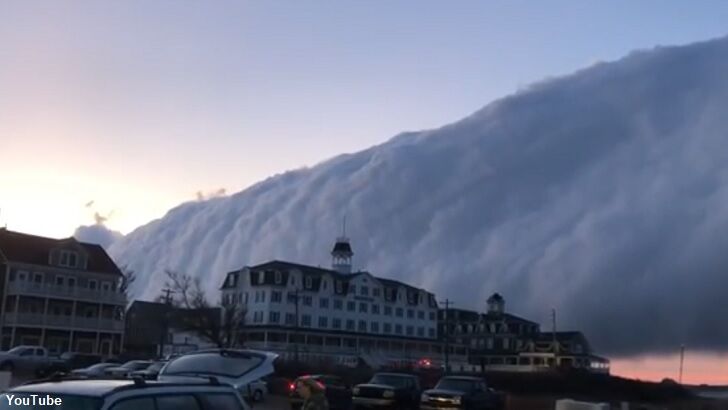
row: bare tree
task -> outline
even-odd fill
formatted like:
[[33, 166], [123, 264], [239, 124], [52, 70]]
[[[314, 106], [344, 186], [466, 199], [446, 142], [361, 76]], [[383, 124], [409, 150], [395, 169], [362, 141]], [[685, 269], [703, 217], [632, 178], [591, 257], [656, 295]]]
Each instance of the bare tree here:
[[245, 306], [239, 303], [222, 303], [214, 305], [210, 303], [204, 290], [200, 278], [194, 278], [186, 274], [166, 269], [165, 274], [167, 278], [165, 294], [160, 295], [157, 299], [171, 304], [176, 308], [174, 322], [184, 330], [192, 331], [221, 348], [240, 346], [239, 334], [244, 324], [246, 313]]
[[121, 268], [122, 276], [121, 282], [119, 286], [119, 290], [125, 296], [127, 301], [131, 299], [130, 289], [131, 285], [136, 281], [137, 277], [135, 271], [132, 270], [125, 266]]

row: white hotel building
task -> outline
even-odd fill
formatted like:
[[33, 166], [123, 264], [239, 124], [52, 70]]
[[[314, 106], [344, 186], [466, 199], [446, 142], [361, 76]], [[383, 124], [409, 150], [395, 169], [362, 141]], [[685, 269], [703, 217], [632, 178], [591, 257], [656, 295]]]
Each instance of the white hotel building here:
[[272, 261], [228, 273], [221, 289], [224, 303], [241, 303], [247, 307], [246, 322], [242, 336], [246, 346], [276, 351], [286, 358], [293, 359], [298, 355], [299, 360], [334, 360], [343, 364], [354, 364], [360, 359], [370, 365], [379, 366], [405, 361], [409, 362], [440, 355], [442, 349], [437, 336], [438, 306], [434, 295], [428, 291], [393, 280], [377, 277], [367, 272], [352, 272], [352, 250], [347, 238], [338, 238], [332, 253], [332, 270], [282, 261]]

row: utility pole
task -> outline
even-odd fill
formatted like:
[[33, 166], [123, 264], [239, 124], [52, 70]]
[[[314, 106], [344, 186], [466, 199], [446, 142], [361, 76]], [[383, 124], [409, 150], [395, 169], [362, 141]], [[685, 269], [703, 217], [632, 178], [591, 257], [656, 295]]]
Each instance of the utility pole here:
[[450, 367], [449, 364], [449, 349], [450, 351], [449, 340], [450, 336], [449, 321], [450, 316], [449, 309], [453, 303], [448, 298], [444, 302], [440, 302], [445, 305], [445, 322], [443, 335], [444, 339], [444, 345], [445, 353], [444, 351], [445, 367], [445, 374], [448, 375]]
[[682, 384], [683, 378], [684, 360], [685, 346], [681, 344], [680, 353], [680, 357], [679, 376], [679, 384]]
[[294, 338], [294, 359], [296, 364], [300, 363], [299, 362], [299, 303], [299, 290], [297, 287], [294, 292], [295, 310]]
[[556, 313], [556, 309], [552, 307], [552, 343], [554, 351], [554, 366], [558, 365], [557, 364], [559, 351], [559, 346], [557, 340]]
[[164, 350], [168, 336], [169, 330], [169, 325], [172, 306], [172, 299], [171, 294], [175, 292], [171, 288], [166, 288], [161, 291], [165, 294], [163, 298], [165, 306], [162, 319], [162, 331], [160, 339], [159, 352], [160, 358], [164, 357]]

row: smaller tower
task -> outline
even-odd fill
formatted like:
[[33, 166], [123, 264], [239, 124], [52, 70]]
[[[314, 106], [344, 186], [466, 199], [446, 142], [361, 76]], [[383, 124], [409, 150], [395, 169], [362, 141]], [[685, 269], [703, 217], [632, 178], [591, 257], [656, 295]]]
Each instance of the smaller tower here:
[[503, 297], [498, 293], [494, 293], [487, 301], [488, 307], [488, 313], [493, 314], [503, 314], [505, 311], [505, 301]]
[[344, 217], [342, 236], [338, 237], [331, 253], [332, 257], [332, 269], [338, 272], [347, 274], [352, 272], [352, 262], [353, 252], [349, 240], [346, 236], [346, 221]]

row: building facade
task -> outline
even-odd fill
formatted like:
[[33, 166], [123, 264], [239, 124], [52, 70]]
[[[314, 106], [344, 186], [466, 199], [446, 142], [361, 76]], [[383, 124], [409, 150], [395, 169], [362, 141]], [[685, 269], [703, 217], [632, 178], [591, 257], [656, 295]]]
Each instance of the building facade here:
[[441, 346], [437, 337], [437, 319], [438, 305], [434, 295], [428, 291], [393, 280], [375, 276], [368, 272], [353, 272], [351, 266], [353, 253], [348, 239], [339, 237], [332, 252], [332, 269], [327, 269], [281, 261], [273, 261], [228, 273], [222, 287], [223, 304], [242, 304], [247, 311], [243, 338], [247, 346], [277, 351], [286, 358], [304, 360], [334, 360], [342, 364], [353, 364], [360, 360], [372, 366], [392, 365], [396, 362], [412, 362], [441, 353]]
[[440, 311], [439, 333], [441, 338], [447, 339], [452, 349], [466, 349], [470, 364], [477, 366], [478, 370], [529, 372], [550, 370], [556, 368], [576, 368], [603, 373], [609, 373], [609, 361], [594, 354], [585, 336], [579, 332], [542, 332], [538, 323], [507, 313], [504, 298], [496, 293], [487, 300], [487, 311], [483, 313], [460, 309], [449, 309]]
[[42, 345], [54, 353], [77, 352], [113, 355], [120, 353], [124, 334], [123, 314], [126, 304], [126, 297], [121, 290], [123, 274], [101, 246], [80, 242], [72, 238], [58, 240], [15, 232], [2, 228], [0, 232], [0, 284], [1, 310], [0, 343], [3, 350], [19, 345]]

